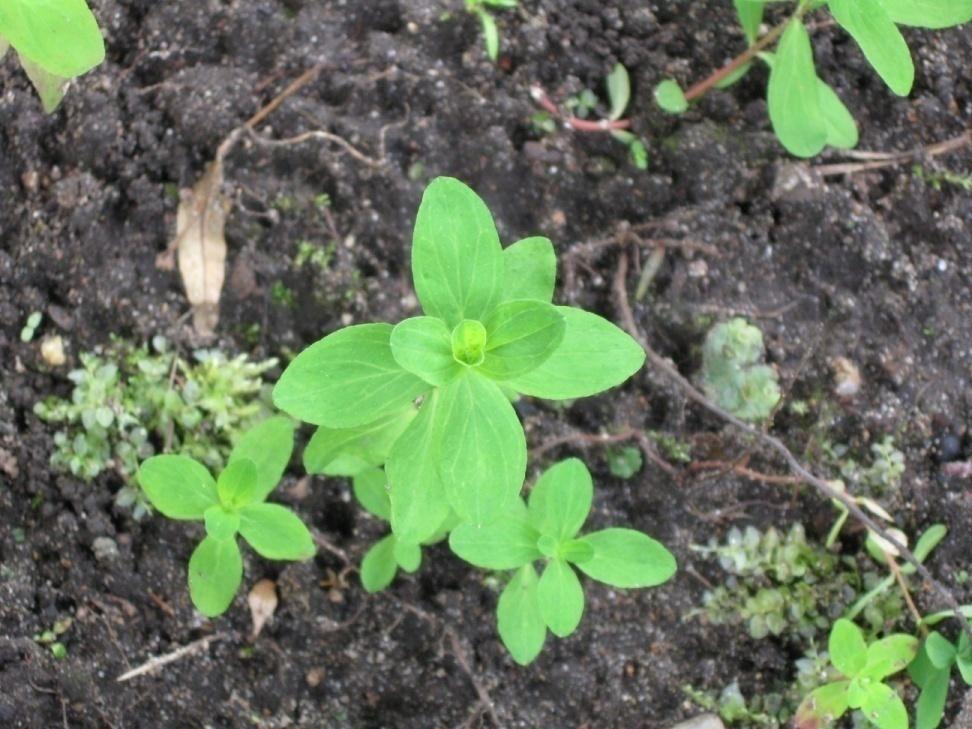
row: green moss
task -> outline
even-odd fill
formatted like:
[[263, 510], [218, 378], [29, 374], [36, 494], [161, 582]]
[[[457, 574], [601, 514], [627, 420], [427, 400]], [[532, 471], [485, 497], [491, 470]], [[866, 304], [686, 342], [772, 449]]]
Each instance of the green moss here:
[[763, 339], [760, 330], [739, 317], [711, 328], [703, 347], [703, 359], [702, 380], [707, 396], [724, 409], [745, 420], [754, 421], [764, 420], [770, 415], [781, 398], [776, 371], [772, 367], [760, 363], [764, 355]]

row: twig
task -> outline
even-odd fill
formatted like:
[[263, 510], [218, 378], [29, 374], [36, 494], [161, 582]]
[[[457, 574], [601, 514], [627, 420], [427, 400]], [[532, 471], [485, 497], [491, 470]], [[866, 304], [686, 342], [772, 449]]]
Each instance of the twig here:
[[755, 481], [777, 485], [795, 485], [804, 483], [804, 479], [797, 476], [786, 476], [761, 473], [741, 465], [714, 460], [708, 461], [697, 461], [689, 464], [689, 470], [693, 472], [708, 470], [722, 470]]
[[164, 655], [153, 657], [142, 665], [123, 674], [116, 679], [117, 682], [125, 682], [139, 676], [153, 672], [166, 665], [187, 656], [203, 651], [213, 642], [229, 638], [231, 634], [225, 633], [218, 633], [201, 638]]
[[347, 565], [352, 563], [346, 552], [332, 543], [316, 529], [312, 529], [312, 534], [315, 544], [339, 558]]
[[891, 167], [923, 157], [933, 158], [962, 148], [972, 143], [972, 129], [954, 138], [901, 153], [851, 152], [844, 152], [846, 156], [870, 161], [847, 163], [841, 163], [812, 166], [812, 169], [824, 177], [837, 176]]
[[339, 135], [321, 130], [308, 131], [286, 139], [270, 139], [257, 135], [250, 127], [245, 130], [253, 141], [262, 146], [276, 147], [297, 145], [312, 139], [320, 139], [337, 144], [353, 157], [364, 164], [376, 168], [384, 166], [384, 162], [369, 156], [360, 151]]
[[631, 121], [627, 119], [620, 119], [616, 120], [606, 119], [595, 121], [587, 120], [565, 113], [554, 103], [540, 86], [535, 85], [530, 88], [531, 98], [542, 108], [553, 116], [561, 120], [567, 127], [580, 132], [610, 132], [628, 129], [631, 125]]
[[900, 568], [890, 552], [882, 549], [889, 568], [893, 574], [901, 590], [906, 603], [920, 630], [922, 626], [922, 617], [913, 600]]
[[673, 478], [680, 480], [677, 470], [660, 456], [649, 438], [643, 431], [631, 427], [627, 427], [617, 433], [613, 434], [595, 434], [579, 432], [574, 432], [548, 439], [530, 451], [530, 457], [534, 460], [552, 449], [564, 445], [570, 444], [582, 447], [600, 445], [607, 445], [633, 439], [637, 441], [642, 451], [647, 458]]

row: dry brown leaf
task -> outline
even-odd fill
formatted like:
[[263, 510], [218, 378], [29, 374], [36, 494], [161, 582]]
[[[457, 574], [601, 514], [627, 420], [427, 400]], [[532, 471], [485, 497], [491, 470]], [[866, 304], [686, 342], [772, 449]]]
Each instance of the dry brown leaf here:
[[251, 635], [253, 639], [257, 637], [266, 623], [274, 614], [278, 604], [275, 582], [269, 579], [264, 579], [257, 582], [250, 591], [248, 595], [248, 604], [250, 609], [253, 627]]
[[225, 276], [226, 247], [224, 227], [231, 203], [222, 192], [223, 170], [221, 159], [217, 158], [191, 190], [183, 190], [177, 216], [177, 228], [174, 246], [177, 252], [179, 269], [193, 313], [193, 327], [200, 336], [212, 334], [218, 321], [218, 304]]

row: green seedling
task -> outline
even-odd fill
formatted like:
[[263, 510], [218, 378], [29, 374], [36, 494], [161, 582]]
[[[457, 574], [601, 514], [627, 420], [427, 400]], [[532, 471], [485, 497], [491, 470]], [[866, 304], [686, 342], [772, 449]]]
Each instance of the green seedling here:
[[274, 402], [282, 411], [319, 427], [310, 447], [362, 459], [373, 467], [384, 465], [389, 485], [391, 527], [398, 541], [418, 546], [436, 535], [452, 510], [462, 521], [486, 525], [515, 505], [525, 477], [527, 454], [524, 431], [510, 400], [520, 394], [554, 400], [569, 400], [592, 395], [622, 383], [643, 366], [643, 349], [618, 327], [590, 312], [552, 304], [557, 260], [549, 239], [530, 237], [503, 249], [487, 207], [469, 187], [451, 178], [437, 178], [427, 188], [414, 226], [412, 268], [417, 297], [425, 313], [394, 325], [378, 323], [351, 326], [329, 335], [300, 353], [285, 370], [273, 391]]
[[640, 449], [632, 446], [626, 446], [619, 448], [609, 450], [607, 454], [608, 467], [611, 474], [619, 478], [626, 479], [630, 479], [640, 471], [643, 465], [643, 457]]
[[489, 9], [511, 9], [517, 7], [518, 0], [466, 0], [466, 9], [479, 19], [482, 29], [486, 53], [489, 58], [495, 63], [498, 59], [500, 43], [499, 32], [495, 19]]
[[915, 729], [936, 729], [941, 723], [944, 713], [951, 675], [953, 666], [957, 668], [961, 677], [967, 685], [972, 686], [972, 644], [967, 633], [963, 631], [956, 643], [952, 643], [936, 631], [932, 631], [925, 639], [918, 654], [908, 667], [908, 673], [921, 692], [915, 708]]
[[279, 481], [289, 461], [293, 447], [294, 424], [287, 417], [278, 416], [269, 418], [247, 432], [232, 451], [226, 467], [215, 481], [205, 465], [182, 455], [156, 455], [142, 463], [138, 473], [138, 481], [153, 506], [165, 516], [178, 520], [202, 520], [205, 524], [206, 536], [193, 552], [188, 565], [188, 583], [192, 602], [201, 613], [211, 617], [220, 615], [228, 609], [242, 581], [243, 562], [236, 538], [239, 533], [261, 557], [272, 560], [306, 560], [315, 554], [314, 539], [301, 521], [289, 508], [265, 501]]
[[[542, 648], [548, 629], [559, 637], [569, 636], [579, 625], [584, 609], [584, 592], [575, 568], [598, 581], [620, 588], [656, 587], [671, 578], [677, 568], [674, 558], [663, 545], [642, 533], [628, 528], [610, 528], [579, 536], [580, 531], [590, 511], [593, 493], [592, 479], [585, 465], [577, 459], [568, 459], [553, 466], [543, 473], [531, 492], [527, 504], [518, 498], [505, 513], [491, 523], [480, 526], [467, 522], [456, 527], [449, 536], [450, 547], [458, 556], [476, 566], [492, 570], [516, 570], [499, 599], [497, 610], [498, 628], [502, 641], [516, 662], [525, 665], [534, 660]], [[540, 577], [532, 564], [544, 559], [545, 566]]]
[[829, 726], [850, 709], [860, 709], [867, 720], [880, 729], [908, 729], [908, 715], [903, 701], [884, 679], [906, 668], [916, 656], [919, 642], [915, 637], [904, 634], [893, 634], [868, 645], [861, 630], [850, 620], [840, 619], [834, 624], [829, 637], [828, 648], [831, 662], [842, 678], [817, 688], [804, 699], [794, 719], [795, 729], [817, 729], [822, 726]]
[[710, 329], [703, 346], [702, 382], [707, 395], [721, 407], [742, 419], [752, 421], [762, 421], [770, 415], [781, 398], [776, 371], [772, 367], [760, 363], [764, 355], [763, 337], [761, 331], [741, 318], [735, 318]]
[[[608, 118], [612, 121], [617, 121], [621, 119], [627, 109], [631, 95], [630, 79], [627, 69], [618, 62], [606, 79], [610, 109]], [[637, 168], [642, 170], [647, 169], [648, 163], [647, 150], [644, 144], [636, 135], [629, 131], [621, 129], [611, 130], [612, 137], [627, 146], [632, 164]]]
[[40, 312], [32, 312], [28, 317], [25, 324], [20, 333], [20, 340], [25, 343], [32, 341], [35, 335], [37, 330], [41, 323], [43, 316]]
[[102, 62], [105, 56], [104, 42], [96, 20], [84, 0], [4, 0], [0, 5], [0, 58], [11, 45], [18, 55], [21, 65], [41, 98], [45, 111], [52, 112], [60, 102], [70, 80], [87, 72]]
[[[683, 93], [675, 81], [666, 79], [656, 89], [656, 100], [665, 111], [677, 114], [684, 112], [690, 103], [713, 87], [724, 87], [742, 78], [749, 69], [753, 58], [759, 57], [771, 67], [767, 94], [770, 120], [778, 139], [790, 153], [799, 157], [812, 157], [828, 146], [843, 149], [853, 148], [858, 143], [858, 129], [852, 115], [831, 86], [818, 77], [805, 16], [824, 6], [835, 23], [851, 36], [877, 74], [896, 95], [907, 96], [912, 89], [915, 73], [910, 51], [898, 25], [937, 29], [959, 25], [972, 20], [972, 0], [798, 0], [786, 21], [760, 36], [764, 10], [770, 0], [733, 0], [750, 48], [725, 67]], [[776, 42], [775, 54], [766, 51]]]

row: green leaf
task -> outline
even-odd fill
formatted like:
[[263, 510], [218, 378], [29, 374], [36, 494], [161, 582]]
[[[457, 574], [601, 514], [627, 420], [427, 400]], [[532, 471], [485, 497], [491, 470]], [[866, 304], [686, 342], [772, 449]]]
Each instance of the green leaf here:
[[480, 10], [477, 14], [481, 22], [483, 32], [485, 49], [487, 55], [494, 63], [497, 61], [499, 50], [499, 35], [497, 26], [493, 17], [487, 12]]
[[48, 72], [44, 68], [22, 55], [20, 59], [21, 65], [41, 99], [43, 108], [46, 113], [52, 113], [60, 103], [64, 96], [70, 79]]
[[240, 458], [228, 464], [220, 474], [217, 481], [217, 490], [220, 502], [225, 507], [232, 509], [238, 509], [245, 505], [254, 502], [257, 483], [257, 470], [255, 464], [247, 458]]
[[[948, 532], [947, 527], [942, 524], [935, 524], [924, 531], [918, 540], [914, 548], [914, 556], [919, 562], [923, 562], [945, 537]], [[912, 571], [915, 571], [913, 565], [906, 565], [912, 567]]]
[[734, 4], [741, 25], [748, 42], [751, 46], [756, 41], [759, 35], [759, 30], [763, 19], [764, 1], [750, 0], [734, 0]]
[[583, 589], [575, 572], [565, 561], [555, 559], [548, 563], [538, 583], [538, 597], [541, 614], [546, 625], [554, 634], [561, 638], [566, 637], [575, 631], [581, 620], [584, 608], [584, 596]]
[[643, 457], [640, 448], [633, 446], [626, 446], [619, 448], [609, 449], [607, 453], [608, 468], [612, 475], [624, 479], [630, 479], [640, 471], [643, 466]]
[[557, 556], [562, 559], [575, 564], [579, 564], [590, 560], [594, 554], [593, 548], [587, 543], [582, 540], [569, 540], [558, 545]]
[[566, 326], [563, 340], [556, 350], [537, 369], [504, 382], [518, 392], [538, 398], [557, 400], [574, 399], [595, 394], [621, 384], [641, 368], [645, 359], [644, 351], [638, 343], [612, 323], [590, 312], [570, 307], [556, 307], [564, 318]]
[[390, 521], [391, 517], [391, 505], [385, 472], [381, 469], [375, 468], [363, 471], [353, 478], [353, 491], [356, 498], [363, 508], [378, 518]]
[[867, 646], [861, 629], [851, 621], [846, 619], [839, 619], [834, 624], [829, 635], [828, 650], [832, 664], [845, 676], [854, 677], [863, 669], [867, 661]]
[[880, 0], [829, 0], [829, 9], [836, 20], [857, 42], [868, 61], [893, 92], [900, 96], [908, 96], [913, 85], [915, 71], [910, 51], [905, 40]]
[[0, 33], [17, 51], [19, 55], [51, 74], [65, 78], [72, 78], [83, 74], [103, 61], [105, 54], [104, 43], [96, 20], [84, 0], [5, 0], [0, 6]]
[[859, 140], [857, 125], [852, 115], [834, 90], [818, 77], [818, 97], [827, 135], [826, 144], [839, 149], [851, 149], [855, 147]]
[[422, 559], [422, 551], [419, 545], [403, 543], [396, 540], [394, 548], [394, 557], [398, 566], [405, 571], [410, 573], [414, 572], [420, 567]]
[[249, 459], [256, 466], [256, 486], [253, 500], [262, 501], [271, 493], [280, 481], [289, 462], [293, 449], [295, 424], [291, 419], [283, 416], [275, 416], [266, 419], [248, 430], [235, 445], [228, 459], [229, 464], [241, 459]]
[[273, 401], [278, 408], [303, 421], [335, 428], [348, 428], [366, 424], [390, 414], [404, 409], [418, 397], [429, 390], [428, 384], [399, 366], [392, 355], [390, 340], [393, 327], [388, 324], [365, 324], [345, 328], [329, 335], [301, 352], [285, 370], [273, 390]]
[[445, 385], [462, 371], [462, 366], [453, 355], [452, 334], [442, 319], [428, 316], [422, 316], [404, 320], [394, 327], [391, 337], [391, 349], [396, 362], [404, 369], [421, 378], [430, 384], [437, 386]]
[[881, 4], [895, 23], [908, 26], [936, 29], [940, 29], [963, 24], [972, 20], [972, 0], [881, 0]]
[[823, 685], [813, 691], [803, 699], [794, 718], [795, 729], [818, 729], [828, 726], [848, 710], [848, 681], [840, 681]]
[[394, 535], [388, 535], [370, 548], [362, 560], [360, 573], [362, 584], [366, 591], [370, 593], [376, 593], [388, 586], [393, 580], [397, 571], [397, 563], [394, 556], [396, 541]]
[[915, 729], [936, 729], [940, 724], [944, 714], [950, 679], [950, 670], [933, 670], [921, 685], [922, 689], [916, 705]]
[[481, 320], [494, 308], [501, 295], [504, 266], [500, 242], [490, 213], [483, 201], [467, 186], [454, 178], [438, 177], [426, 188], [417, 216], [413, 237], [412, 266], [415, 289], [425, 314], [443, 319], [451, 329], [464, 319]]
[[900, 697], [887, 685], [880, 683], [872, 683], [867, 688], [860, 707], [866, 718], [880, 729], [908, 729], [908, 716], [907, 711]]
[[533, 371], [551, 356], [563, 340], [566, 327], [564, 318], [556, 306], [537, 300], [506, 301], [498, 306], [484, 322], [487, 335], [484, 360], [477, 370], [494, 380], [509, 380]]
[[621, 118], [630, 100], [630, 81], [628, 72], [624, 65], [617, 63], [607, 77], [606, 82], [610, 106], [609, 119], [616, 120]]
[[468, 522], [462, 523], [453, 529], [449, 539], [449, 545], [453, 552], [462, 559], [478, 567], [497, 570], [516, 569], [541, 557], [537, 544], [540, 535], [534, 527], [530, 525], [525, 508], [519, 499], [517, 505], [490, 523], [479, 526]]
[[263, 557], [272, 560], [304, 560], [313, 556], [316, 550], [313, 538], [304, 524], [292, 511], [281, 505], [270, 503], [259, 503], [246, 506], [241, 510], [239, 532], [255, 551]]
[[141, 464], [138, 473], [138, 481], [152, 505], [166, 517], [179, 520], [201, 520], [207, 508], [219, 503], [215, 481], [205, 467], [190, 458], [177, 455], [160, 455], [150, 458]]
[[681, 88], [675, 80], [667, 79], [657, 85], [654, 93], [655, 99], [659, 106], [662, 110], [671, 114], [680, 114], [685, 112], [688, 108], [688, 102]]
[[191, 556], [188, 567], [188, 580], [191, 599], [196, 608], [203, 614], [210, 618], [224, 613], [232, 602], [242, 580], [243, 565], [241, 555], [234, 539], [220, 540], [208, 535], [196, 548]]
[[239, 514], [234, 511], [228, 511], [222, 506], [217, 505], [208, 508], [204, 515], [206, 534], [218, 540], [232, 539], [238, 531], [240, 521]]
[[963, 679], [966, 684], [972, 686], [972, 644], [967, 633], [963, 631], [959, 638], [957, 648], [956, 664]]
[[753, 63], [751, 61], [741, 65], [726, 76], [716, 83], [715, 87], [719, 89], [729, 88], [746, 76], [752, 67]]
[[578, 459], [570, 458], [553, 465], [542, 474], [529, 495], [528, 506], [530, 522], [539, 533], [553, 537], [559, 541], [569, 540], [580, 530], [588, 516], [593, 499], [593, 482], [586, 465]]
[[809, 36], [801, 21], [795, 19], [790, 21], [779, 43], [771, 70], [768, 88], [768, 100], [769, 114], [774, 131], [787, 151], [798, 157], [812, 157], [822, 150], [827, 140], [827, 129], [819, 98], [819, 88]]
[[917, 653], [919, 644], [916, 637], [904, 634], [895, 634], [877, 641], [868, 646], [866, 663], [859, 675], [879, 680], [904, 669], [914, 658]]
[[528, 564], [520, 568], [508, 584], [501, 595], [497, 607], [497, 617], [498, 629], [501, 639], [515, 661], [521, 665], [526, 665], [533, 661], [542, 649], [546, 636], [546, 627], [540, 611], [538, 596], [538, 577], [532, 565]]
[[553, 245], [549, 239], [537, 236], [523, 239], [503, 249], [502, 255], [504, 267], [504, 275], [502, 285], [502, 301], [529, 299], [534, 299], [551, 303], [555, 287], [557, 262]]
[[440, 456], [440, 471], [449, 505], [462, 519], [477, 524], [484, 524], [496, 518], [513, 502], [523, 485], [527, 456], [525, 436], [518, 418], [509, 400], [493, 382], [472, 371], [441, 389], [441, 419], [442, 441]]
[[579, 540], [591, 545], [594, 553], [590, 559], [577, 564], [578, 568], [594, 579], [616, 587], [627, 588], [652, 587], [663, 583], [672, 577], [676, 569], [675, 559], [663, 545], [642, 533], [628, 528], [610, 528], [586, 535]]
[[385, 463], [394, 444], [419, 412], [414, 406], [410, 405], [403, 410], [384, 416], [373, 422], [351, 428], [334, 429], [321, 426], [316, 430], [303, 453], [304, 468], [310, 474], [320, 474], [352, 477], [367, 470], [381, 466]]
[[956, 646], [943, 637], [939, 632], [933, 631], [927, 636], [924, 646], [924, 650], [933, 666], [939, 669], [949, 669], [955, 661], [957, 654]]

